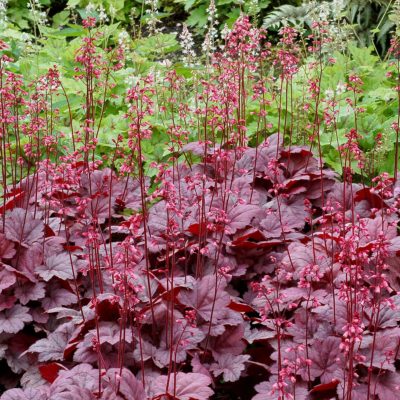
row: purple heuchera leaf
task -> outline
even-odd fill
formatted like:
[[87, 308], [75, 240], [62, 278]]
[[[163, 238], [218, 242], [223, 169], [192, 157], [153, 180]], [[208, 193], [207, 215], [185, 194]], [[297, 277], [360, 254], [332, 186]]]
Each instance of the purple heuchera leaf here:
[[275, 337], [276, 333], [276, 331], [269, 330], [265, 329], [259, 329], [255, 328], [251, 329], [247, 324], [245, 330], [244, 335], [244, 339], [250, 344], [254, 343], [255, 341], [271, 339]]
[[[376, 326], [381, 329], [395, 327], [397, 326], [400, 319], [400, 295], [395, 295], [390, 298], [390, 304], [382, 304]], [[367, 317], [371, 324], [375, 323], [375, 318], [371, 318], [371, 312], [367, 312]]]
[[[354, 388], [353, 386], [352, 393], [352, 400], [366, 400], [368, 397], [368, 388], [367, 384], [356, 384]], [[338, 390], [339, 394], [342, 390], [343, 392], [343, 384], [340, 384]]]
[[[183, 145], [182, 150], [186, 152], [191, 152], [196, 155], [203, 156], [206, 149], [206, 143], [201, 141], [194, 141]], [[207, 154], [214, 154], [215, 150], [219, 148], [220, 147], [217, 143], [215, 146], [211, 144], [207, 144]]]
[[47, 381], [43, 378], [37, 366], [35, 362], [35, 364], [29, 367], [24, 373], [21, 377], [20, 383], [21, 382], [22, 389], [33, 388], [38, 388], [40, 389], [45, 387], [47, 392], [48, 386], [49, 386]]
[[175, 362], [183, 362], [187, 357], [187, 351], [196, 348], [198, 343], [199, 343], [205, 338], [205, 334], [199, 329], [195, 327], [191, 327], [186, 321], [180, 323], [174, 324], [173, 328], [172, 339], [171, 336], [170, 329], [167, 325], [161, 334], [161, 340], [159, 345], [153, 355], [153, 359], [156, 364], [161, 367], [167, 366], [170, 360], [171, 348], [171, 340], [174, 351], [174, 358]]
[[65, 389], [65, 391], [61, 393], [57, 393], [56, 395], [52, 395], [51, 399], [58, 400], [97, 400], [97, 398], [92, 392], [87, 389], [79, 388], [81, 387], [72, 386], [70, 387]]
[[217, 319], [220, 311], [230, 303], [230, 296], [225, 292], [226, 282], [225, 280], [218, 280], [218, 285], [215, 276], [208, 275], [197, 281], [193, 291], [180, 291], [179, 300], [185, 305], [194, 308], [199, 315], [206, 321], [210, 321], [212, 316]]
[[[252, 400], [282, 400], [282, 396], [273, 386], [274, 383], [271, 381], [266, 381], [254, 386], [258, 394], [253, 397]], [[308, 391], [306, 387], [300, 383], [296, 383], [294, 388], [292, 384], [288, 383], [285, 388], [286, 394], [285, 399], [295, 398], [296, 400], [309, 400]], [[295, 397], [293, 395], [295, 392]]]
[[300, 308], [295, 313], [294, 318], [294, 322], [287, 330], [288, 334], [293, 336], [293, 341], [300, 344], [305, 342], [306, 334], [309, 342], [312, 342], [314, 335], [321, 326], [314, 315], [307, 315], [306, 309]]
[[278, 144], [278, 135], [275, 134], [270, 136], [267, 140], [258, 146], [256, 159], [256, 148], [247, 148], [240, 159], [237, 163], [238, 170], [245, 169], [251, 172], [255, 167], [256, 171], [264, 171], [265, 168], [270, 160], [275, 159], [277, 152], [282, 144], [282, 138], [281, 136]]
[[[16, 277], [14, 273], [5, 269], [1, 269], [0, 272], [0, 293], [5, 289], [6, 289], [13, 285], [16, 281]], [[1, 264], [0, 263], [0, 268], [2, 268]]]
[[243, 175], [243, 176], [236, 178], [232, 181], [232, 193], [229, 198], [229, 200], [232, 204], [236, 204], [240, 199], [246, 201], [246, 203], [250, 203], [250, 196], [251, 198], [251, 204], [260, 204], [260, 196], [259, 192], [255, 190], [251, 191], [251, 185], [253, 182], [253, 175]]
[[292, 176], [304, 172], [309, 173], [313, 171], [318, 171], [318, 162], [316, 158], [314, 158], [312, 153], [308, 147], [304, 146], [298, 146], [294, 147], [290, 147], [290, 149], [285, 149], [281, 151], [281, 156], [280, 161], [284, 163], [288, 173]]
[[211, 378], [211, 375], [209, 369], [209, 364], [203, 363], [202, 362], [198, 353], [195, 353], [191, 361], [191, 365], [193, 370], [193, 372], [202, 374], [207, 376]]
[[28, 352], [34, 352], [38, 353], [38, 360], [41, 362], [52, 360], [63, 360], [63, 355], [65, 348], [68, 345], [69, 335], [65, 333], [67, 332], [57, 331], [49, 334], [47, 338], [41, 339], [36, 342], [29, 348]]
[[28, 247], [37, 242], [41, 241], [44, 237], [43, 235], [44, 225], [42, 221], [34, 218], [30, 212], [21, 208], [16, 208], [6, 215], [5, 228], [5, 235], [7, 239], [19, 243], [24, 246]]
[[153, 389], [156, 396], [168, 394], [172, 396], [177, 400], [207, 400], [212, 396], [214, 392], [209, 386], [211, 384], [211, 380], [208, 376], [198, 373], [187, 373], [179, 372], [176, 375], [172, 375], [169, 380], [168, 388], [167, 389], [168, 376], [161, 376], [155, 380]]
[[106, 375], [103, 379], [103, 384], [105, 389], [101, 397], [102, 400], [146, 400], [146, 395], [142, 383], [136, 379], [136, 377], [127, 369], [123, 369], [121, 375], [120, 369], [112, 368], [107, 371]]
[[19, 249], [19, 258], [14, 260], [16, 261], [11, 263], [15, 266], [16, 270], [30, 281], [33, 282], [37, 282], [37, 275], [35, 274], [35, 270], [38, 265], [42, 264], [43, 260], [43, 244], [36, 243], [28, 248], [23, 248]]
[[223, 381], [230, 382], [234, 382], [240, 379], [241, 372], [245, 370], [245, 362], [250, 359], [250, 355], [239, 355], [235, 356], [229, 353], [220, 355], [216, 358], [217, 362], [210, 365], [210, 369], [216, 377], [223, 373]]
[[282, 261], [282, 266], [286, 269], [284, 270], [292, 272], [295, 268], [293, 275], [296, 280], [300, 278], [302, 270], [310, 265], [317, 264], [319, 268], [319, 273], [324, 274], [330, 269], [331, 261], [326, 253], [323, 241], [315, 239], [313, 243], [305, 245], [298, 242], [290, 243], [288, 250], [289, 255], [285, 256]]
[[400, 374], [397, 372], [391, 372], [383, 370], [377, 375], [372, 375], [371, 386], [374, 389], [370, 392], [379, 396], [379, 400], [398, 400], [399, 396], [400, 386]]
[[100, 339], [102, 343], [106, 342], [112, 345], [115, 345], [119, 343], [123, 340], [128, 343], [132, 343], [132, 330], [126, 329], [123, 333], [123, 339], [121, 339], [121, 329], [120, 325], [115, 322], [109, 321], [103, 321], [99, 326], [99, 331]]
[[237, 230], [245, 228], [247, 226], [254, 226], [254, 219], [260, 219], [264, 214], [260, 207], [256, 205], [250, 204], [240, 204], [230, 209], [227, 216], [229, 222], [226, 226], [226, 231], [231, 234], [234, 234]]
[[68, 255], [65, 251], [64, 253], [56, 254], [50, 256], [44, 259], [44, 264], [37, 267], [36, 271], [40, 277], [47, 281], [54, 277], [57, 277], [63, 280], [73, 279], [73, 273], [71, 263], [71, 259], [73, 264], [76, 257]]
[[223, 334], [215, 338], [211, 337], [209, 341], [211, 350], [215, 358], [223, 354], [230, 353], [234, 355], [238, 355], [242, 353], [246, 346], [242, 339], [244, 338], [244, 325], [233, 326], [235, 327], [227, 326]]
[[282, 234], [282, 228], [285, 228], [285, 231], [289, 232], [291, 230], [290, 227], [286, 227], [281, 224], [278, 216], [277, 213], [273, 212], [269, 212], [265, 218], [260, 222], [260, 225], [267, 239], [268, 238], [279, 238]]
[[[127, 180], [119, 180], [113, 188], [113, 193], [118, 199], [118, 203], [123, 204], [125, 208], [127, 208], [136, 210], [141, 208], [141, 190], [140, 181], [134, 178], [128, 177]], [[148, 189], [150, 185], [150, 179], [147, 177], [145, 177], [145, 188]]]
[[[106, 321], [99, 321], [99, 332], [100, 342], [105, 351], [107, 349], [111, 350], [113, 345], [116, 345], [124, 341], [128, 343], [132, 342], [132, 331], [126, 328], [124, 335], [124, 339], [121, 338], [120, 333], [120, 326], [116, 322]], [[74, 358], [78, 361], [92, 362], [97, 359], [97, 353], [93, 349], [93, 340], [97, 338], [97, 329], [92, 329], [87, 332], [83, 341], [79, 342]]]
[[109, 197], [102, 195], [104, 196], [98, 196], [94, 199], [89, 202], [86, 208], [85, 214], [88, 219], [96, 220], [100, 223], [102, 223], [112, 214], [112, 210], [115, 202], [115, 198], [111, 197], [111, 209], [110, 206], [110, 201]]
[[48, 397], [45, 391], [40, 389], [32, 388], [28, 388], [24, 390], [22, 389], [11, 389], [5, 392], [0, 398], [0, 400], [48, 400]]
[[144, 340], [142, 340], [142, 345], [140, 349], [138, 345], [134, 351], [134, 357], [136, 361], [140, 362], [141, 360], [146, 361], [152, 358], [155, 358], [155, 353], [156, 355], [157, 350], [152, 344]]
[[6, 236], [2, 233], [0, 233], [0, 259], [9, 259], [13, 258], [16, 253], [16, 251], [14, 247], [14, 243], [6, 239]]
[[21, 284], [16, 287], [14, 292], [20, 303], [24, 305], [28, 303], [29, 301], [33, 301], [41, 299], [45, 297], [45, 284], [42, 282], [33, 283], [29, 282], [24, 283], [26, 284]]
[[322, 383], [328, 383], [337, 378], [341, 378], [341, 374], [343, 374], [343, 362], [340, 349], [341, 340], [337, 337], [330, 336], [325, 339], [319, 339], [315, 341], [309, 353], [309, 356], [312, 361], [310, 368], [310, 372], [313, 377], [320, 377]]
[[[118, 365], [118, 348], [123, 346], [124, 341], [120, 336], [120, 329], [118, 324], [114, 322], [104, 321], [100, 321], [99, 325], [100, 345], [102, 356], [102, 365], [105, 367], [113, 367]], [[94, 363], [98, 361], [98, 355], [93, 346], [93, 342], [97, 337], [97, 329], [90, 330], [85, 336], [84, 340], [79, 342], [73, 357], [74, 361], [81, 362]], [[125, 329], [125, 342], [132, 342], [132, 334], [130, 329]], [[125, 354], [125, 364], [129, 366], [129, 359], [132, 358]], [[125, 345], [125, 349], [128, 350], [129, 346]], [[132, 353], [128, 353], [131, 357]]]
[[61, 286], [57, 281], [51, 281], [47, 286], [47, 295], [42, 301], [42, 305], [45, 310], [47, 310], [58, 307], [74, 303], [77, 299], [76, 294], [70, 292], [70, 291], [63, 288]]
[[26, 307], [17, 304], [10, 309], [5, 310], [0, 313], [0, 333], [16, 333], [23, 329], [25, 322], [32, 322], [32, 317], [29, 313], [29, 309]]
[[4, 294], [0, 294], [0, 311], [1, 311], [12, 308], [17, 300], [15, 296], [6, 295]]
[[149, 212], [149, 217], [148, 226], [149, 230], [153, 233], [165, 233], [167, 226], [167, 216], [165, 212], [166, 206], [166, 201], [161, 201], [152, 206]]
[[63, 246], [66, 242], [65, 238], [64, 238], [60, 236], [50, 236], [45, 239], [43, 247], [43, 254], [46, 258], [52, 255], [61, 253], [63, 250]]
[[109, 192], [110, 188], [110, 182], [112, 178], [115, 178], [115, 175], [110, 168], [103, 168], [105, 169], [92, 171], [90, 174], [85, 173], [81, 175], [81, 192], [85, 194], [91, 194], [93, 195], [101, 193]]
[[65, 371], [61, 370], [58, 377], [52, 384], [50, 390], [50, 398], [53, 399], [57, 395], [64, 392], [68, 392], [69, 388], [75, 386], [93, 392], [98, 389], [98, 370], [94, 369], [90, 364], [83, 363], [78, 365], [70, 370]]
[[279, 208], [282, 218], [282, 225], [284, 231], [292, 229], [302, 229], [305, 224], [305, 220], [309, 215], [305, 210], [304, 203], [305, 195], [303, 198], [295, 196], [290, 196], [289, 198], [283, 197], [278, 201], [275, 197], [271, 202], [267, 203], [274, 211], [278, 212]]
[[363, 339], [361, 345], [361, 354], [365, 355], [366, 358], [363, 364], [369, 366], [371, 362], [371, 356], [373, 353], [372, 366], [380, 369], [391, 370], [395, 373], [396, 369], [393, 364], [397, 349], [400, 345], [400, 328], [394, 328], [392, 329], [388, 329], [376, 333], [375, 342], [372, 334], [364, 338]]

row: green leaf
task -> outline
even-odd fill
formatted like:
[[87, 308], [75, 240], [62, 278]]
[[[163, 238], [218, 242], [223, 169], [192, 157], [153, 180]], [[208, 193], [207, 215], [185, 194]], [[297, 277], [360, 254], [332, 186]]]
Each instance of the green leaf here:
[[80, 37], [85, 35], [86, 31], [83, 27], [76, 25], [69, 25], [69, 26], [60, 30], [56, 30], [51, 28], [44, 27], [43, 33], [47, 36], [50, 37]]
[[61, 11], [53, 16], [53, 25], [56, 29], [57, 28], [62, 25], [66, 25], [69, 21], [70, 12], [68, 11]]
[[189, 11], [196, 3], [196, 0], [174, 0], [174, 3], [183, 4], [184, 6], [185, 11]]
[[191, 11], [190, 15], [186, 21], [188, 25], [192, 27], [196, 26], [205, 27], [207, 23], [207, 20], [208, 16], [206, 11], [206, 7], [205, 5], [196, 8]]
[[232, 10], [227, 14], [228, 18], [226, 21], [227, 25], [231, 28], [240, 15], [240, 9], [238, 8]]
[[334, 170], [341, 175], [342, 171], [342, 166], [340, 162], [340, 155], [338, 151], [334, 146], [330, 145], [326, 145], [322, 147], [322, 148], [324, 156], [323, 157], [325, 163]]
[[354, 43], [348, 46], [348, 47], [356, 66], [367, 66], [372, 68], [379, 60], [378, 56], [372, 54], [374, 50], [373, 47], [359, 47]]
[[134, 47], [137, 53], [146, 56], [153, 54], [159, 54], [157, 55], [167, 54], [174, 51], [179, 49], [179, 45], [175, 37], [176, 35], [172, 33], [168, 34], [164, 34], [160, 33], [160, 34], [155, 35], [144, 38], [138, 40], [134, 43]]
[[237, 1], [233, 0], [217, 0], [217, 6], [229, 5], [233, 4], [237, 4]]
[[68, 7], [72, 8], [73, 9], [81, 3], [81, 0], [68, 0], [68, 4], [67, 2]]
[[116, 33], [120, 24], [119, 22], [114, 24], [101, 26], [98, 30], [103, 33], [104, 37], [109, 37]]
[[150, 19], [154, 17], [153, 16], [158, 19], [160, 19], [168, 17], [172, 15], [171, 13], [163, 12], [159, 12], [151, 15], [147, 14], [143, 15], [141, 19], [141, 20], [145, 22]]

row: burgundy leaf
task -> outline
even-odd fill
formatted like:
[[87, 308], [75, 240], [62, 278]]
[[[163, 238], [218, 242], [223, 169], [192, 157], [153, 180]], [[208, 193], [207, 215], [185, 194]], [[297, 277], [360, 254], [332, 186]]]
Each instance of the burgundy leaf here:
[[252, 229], [248, 231], [241, 234], [237, 237], [231, 242], [231, 246], [236, 249], [241, 249], [245, 251], [256, 249], [269, 249], [281, 244], [282, 244], [282, 239], [277, 239], [267, 240], [266, 236], [260, 231], [256, 229]]
[[400, 319], [400, 312], [399, 314], [400, 306], [400, 295], [395, 295], [390, 298], [390, 304], [382, 303], [378, 317], [377, 322], [375, 318], [375, 312], [373, 315], [371, 311], [366, 312], [368, 320], [369, 320], [371, 325], [376, 325], [376, 327], [381, 329], [388, 328], [396, 327]]
[[218, 143], [215, 147], [212, 145], [208, 144], [206, 148], [206, 146], [205, 142], [199, 141], [194, 141], [184, 145], [181, 149], [186, 152], [191, 152], [196, 155], [203, 156], [207, 148], [207, 154], [212, 154], [216, 151], [214, 150], [219, 148], [219, 147]]
[[334, 397], [337, 393], [337, 388], [341, 380], [337, 379], [333, 379], [333, 380], [327, 383], [321, 384], [314, 386], [310, 392], [312, 394], [318, 394], [322, 396], [323, 394], [328, 393], [333, 395]]
[[61, 369], [65, 369], [62, 364], [56, 363], [48, 363], [50, 364], [45, 364], [38, 367], [41, 375], [47, 382], [52, 383], [55, 381], [58, 376], [58, 374]]
[[275, 337], [276, 333], [277, 332], [269, 330], [263, 329], [258, 329], [256, 328], [250, 329], [247, 325], [246, 328], [244, 335], [244, 339], [250, 344], [251, 344], [257, 341], [270, 339]]
[[209, 364], [202, 363], [202, 362], [198, 353], [195, 353], [195, 354], [191, 361], [191, 365], [193, 369], [193, 372], [202, 374], [207, 376], [211, 378], [211, 375], [209, 371]]
[[387, 206], [385, 202], [383, 200], [378, 194], [371, 191], [372, 190], [368, 188], [364, 188], [359, 190], [355, 193], [355, 201], [358, 202], [365, 200], [369, 202], [370, 206], [370, 208], [376, 208], [380, 209]]
[[0, 207], [0, 213], [4, 213], [6, 211], [11, 210], [15, 207], [17, 206], [19, 200], [23, 198], [24, 194], [24, 190], [23, 192], [20, 188], [17, 189], [7, 193], [7, 196], [3, 196], [1, 197], [11, 198], [10, 200], [6, 202], [3, 206]]
[[101, 193], [105, 193], [109, 192], [110, 187], [111, 179], [115, 178], [113, 171], [109, 168], [105, 168], [101, 170], [96, 170], [90, 173], [91, 174], [83, 173], [81, 177], [81, 190], [88, 194], [92, 194], [93, 195]]

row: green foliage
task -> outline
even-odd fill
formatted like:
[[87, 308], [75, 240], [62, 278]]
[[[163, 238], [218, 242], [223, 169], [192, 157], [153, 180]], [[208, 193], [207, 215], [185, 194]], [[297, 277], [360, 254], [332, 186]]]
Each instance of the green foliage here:
[[351, 33], [358, 42], [364, 46], [374, 45], [379, 48], [378, 50], [382, 55], [387, 51], [389, 34], [397, 26], [399, 19], [399, 14], [395, 12], [399, 7], [395, 0], [344, 0], [342, 9], [339, 14], [334, 13], [329, 15], [329, 9], [334, 10], [333, 0], [317, 1], [304, 2], [301, 4], [292, 4], [296, 2], [284, 2], [290, 4], [284, 4], [277, 7], [264, 18], [263, 23], [263, 27], [279, 29], [283, 24], [290, 24], [299, 27], [310, 27], [313, 20], [318, 20], [318, 15], [328, 12], [329, 17], [336, 21], [345, 22], [351, 29]]
[[[78, 130], [84, 118], [81, 100], [85, 90], [84, 84], [74, 78], [75, 54], [87, 32], [80, 24], [82, 18], [93, 15], [100, 19], [101, 6], [106, 12], [109, 20], [101, 22], [92, 33], [101, 32], [102, 36], [97, 43], [99, 52], [104, 55], [104, 48], [121, 46], [121, 35], [125, 35], [126, 61], [124, 68], [111, 74], [112, 90], [107, 94], [106, 107], [97, 106], [95, 115], [102, 120], [98, 133], [100, 155], [107, 155], [116, 147], [107, 132], [113, 131], [126, 137], [128, 126], [124, 116], [127, 110], [124, 100], [127, 87], [149, 72], [153, 72], [162, 86], [167, 71], [173, 66], [179, 76], [187, 78], [186, 102], [193, 105], [195, 93], [195, 82], [208, 78], [208, 72], [200, 49], [208, 19], [207, 12], [208, 0], [181, 0], [159, 1], [155, 16], [166, 29], [150, 34], [147, 24], [150, 17], [146, 10], [149, 6], [140, 1], [125, 0], [91, 1], [96, 6], [88, 9], [89, 2], [85, 0], [69, 0], [65, 7], [57, 2], [41, 1], [42, 11], [47, 14], [48, 25], [39, 24], [22, 0], [9, 0], [7, 13], [8, 23], [0, 31], [0, 38], [11, 46], [6, 53], [15, 60], [9, 69], [33, 80], [44, 73], [55, 63], [61, 72], [61, 82], [69, 97], [59, 96], [54, 100], [53, 107], [60, 110], [66, 132], [70, 124], [69, 115], [71, 111], [73, 128]], [[395, 67], [378, 55], [376, 45], [380, 42], [382, 50], [387, 44], [387, 34], [398, 22], [399, 8], [389, 8], [389, 2], [384, 0], [363, 2], [346, 0], [346, 6], [336, 24], [342, 26], [345, 20], [355, 24], [357, 28], [345, 27], [356, 32], [352, 39], [346, 38], [345, 47], [334, 52], [326, 51], [319, 60], [309, 56], [302, 59], [300, 70], [291, 83], [290, 96], [279, 99], [279, 72], [268, 64], [266, 75], [274, 78], [271, 91], [267, 95], [268, 126], [260, 127], [256, 115], [260, 107], [259, 102], [249, 99], [246, 112], [246, 128], [250, 143], [256, 144], [256, 136], [264, 137], [281, 129], [292, 142], [307, 144], [313, 132], [312, 124], [316, 115], [321, 122], [324, 117], [322, 104], [317, 110], [310, 100], [307, 85], [311, 77], [308, 68], [310, 62], [322, 62], [321, 99], [326, 100], [333, 89], [338, 108], [337, 120], [334, 126], [320, 125], [318, 133], [323, 157], [326, 163], [338, 172], [343, 168], [338, 148], [346, 142], [346, 135], [353, 127], [356, 116], [360, 136], [359, 147], [374, 161], [371, 174], [393, 170], [395, 134], [391, 126], [398, 116], [398, 99], [395, 89]], [[297, 1], [281, 3], [267, 0], [257, 2], [230, 0], [218, 0], [216, 4], [220, 29], [226, 22], [230, 27], [243, 10], [255, 17], [266, 15], [263, 26], [277, 30], [284, 20], [296, 26], [309, 26], [316, 11], [315, 4], [301, 4]], [[167, 161], [169, 155], [166, 130], [171, 121], [170, 115], [155, 114], [151, 122], [154, 129], [153, 139], [143, 143], [147, 161]], [[182, 29], [175, 26], [177, 20], [187, 23], [193, 33], [197, 33], [196, 44], [197, 64], [188, 66], [182, 62], [182, 51], [179, 35]], [[350, 93], [340, 93], [336, 89], [346, 84], [350, 74], [357, 74], [363, 81], [362, 93], [357, 97], [357, 107], [362, 110], [357, 116], [347, 102]], [[377, 134], [383, 134], [383, 144], [377, 149], [376, 140]], [[191, 136], [195, 138], [195, 129], [188, 126]], [[328, 55], [337, 61], [333, 64], [328, 62]], [[304, 113], [306, 103], [311, 103], [311, 108]], [[379, 23], [371, 30], [370, 23]], [[378, 16], [372, 14], [373, 10], [379, 10]], [[360, 31], [367, 32], [363, 40]], [[101, 98], [101, 88], [96, 94]], [[394, 76], [386, 75], [392, 71]]]

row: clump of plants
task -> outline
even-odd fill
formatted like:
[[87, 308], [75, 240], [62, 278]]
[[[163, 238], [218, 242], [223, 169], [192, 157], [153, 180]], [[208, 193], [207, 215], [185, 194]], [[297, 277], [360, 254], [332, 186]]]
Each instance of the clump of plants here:
[[[87, 34], [74, 56], [74, 78], [81, 89], [81, 120], [76, 125], [68, 91], [56, 66], [38, 79], [27, 83], [8, 67], [13, 64], [7, 43], [0, 41], [0, 129], [3, 194], [0, 223], [0, 316], [1, 400], [54, 399], [179, 399], [300, 399], [395, 400], [400, 383], [399, 272], [399, 180], [384, 173], [371, 177], [363, 173], [369, 156], [363, 150], [360, 130], [364, 82], [358, 73], [348, 74], [340, 93], [351, 117], [344, 123], [347, 129], [335, 147], [340, 168], [332, 169], [325, 164], [323, 120], [335, 133], [340, 112], [336, 94], [323, 96], [322, 70], [337, 65], [323, 50], [331, 42], [323, 24], [314, 23], [314, 34], [303, 43], [294, 28], [283, 27], [278, 45], [271, 46], [264, 30], [253, 27], [248, 17], [242, 16], [228, 33], [223, 48], [211, 57], [204, 73], [185, 78], [173, 69], [147, 75], [131, 83], [121, 100], [116, 97], [113, 76], [124, 68], [125, 55], [123, 47], [99, 48], [95, 42], [102, 39], [91, 16], [82, 22]], [[120, 101], [127, 131], [109, 130], [109, 152], [98, 144], [104, 115]], [[296, 111], [292, 89], [306, 78], [307, 93]], [[165, 154], [154, 156], [156, 141], [164, 141]], [[391, 54], [398, 60], [398, 43], [393, 40]], [[307, 44], [310, 58], [303, 58], [301, 44]], [[55, 106], [63, 98], [67, 112], [63, 113]], [[390, 79], [396, 80], [396, 67], [393, 63]], [[308, 75], [301, 75], [310, 60]], [[193, 89], [193, 97], [187, 96], [188, 87]], [[397, 137], [392, 150], [397, 153]]]

